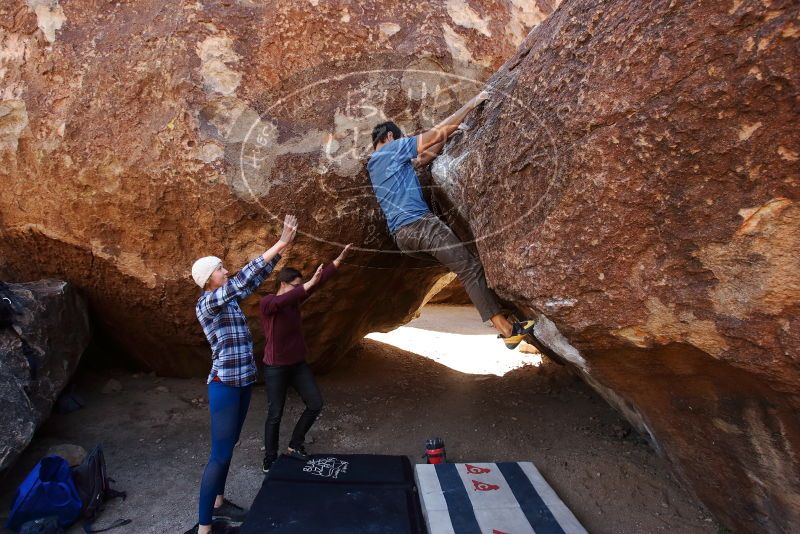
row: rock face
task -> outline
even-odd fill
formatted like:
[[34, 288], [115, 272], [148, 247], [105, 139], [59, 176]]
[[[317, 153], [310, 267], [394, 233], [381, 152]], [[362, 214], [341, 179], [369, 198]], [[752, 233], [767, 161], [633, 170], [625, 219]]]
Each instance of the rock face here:
[[441, 194], [455, 208], [449, 213], [465, 236], [474, 238], [490, 283], [503, 297], [542, 317], [536, 333], [556, 352], [579, 367], [589, 381], [644, 431], [672, 462], [677, 472], [724, 523], [740, 532], [796, 532], [800, 527], [800, 264], [800, 138], [797, 134], [800, 94], [800, 6], [795, 2], [655, 2], [574, 0], [564, 4], [530, 34], [518, 51], [489, 82], [495, 95], [474, 118], [469, 131], [449, 144], [432, 169]]
[[427, 302], [433, 304], [467, 305], [472, 303], [462, 284], [451, 272], [447, 275], [450, 281], [430, 298]]
[[56, 399], [73, 374], [90, 339], [90, 330], [86, 304], [71, 285], [56, 279], [23, 284], [9, 284], [23, 310], [22, 314], [17, 316], [13, 328], [0, 328], [0, 402], [2, 406], [2, 432], [0, 436], [0, 472], [12, 464], [19, 454], [30, 442], [37, 427], [48, 417]]
[[[365, 171], [372, 127], [381, 119], [392, 118], [410, 132], [431, 125], [474, 94], [557, 2], [496, 1], [483, 7], [461, 0], [413, 5], [371, 1], [163, 2], [147, 8], [124, 2], [101, 7], [85, 0], [66, 3], [15, 0], [0, 7], [0, 175], [0, 274], [18, 280], [58, 275], [86, 291], [98, 325], [148, 367], [164, 374], [203, 374], [209, 367], [209, 350], [192, 311], [199, 293], [188, 272], [195, 258], [214, 253], [234, 270], [275, 242], [285, 213], [299, 215], [302, 234], [284, 262], [310, 272], [320, 261], [332, 259], [345, 242], [359, 247], [346, 268], [305, 306], [310, 348], [320, 367], [329, 365], [366, 332], [394, 327], [408, 318], [443, 271], [436, 266], [400, 257], [387, 233]], [[245, 302], [245, 312], [256, 319], [256, 297]]]

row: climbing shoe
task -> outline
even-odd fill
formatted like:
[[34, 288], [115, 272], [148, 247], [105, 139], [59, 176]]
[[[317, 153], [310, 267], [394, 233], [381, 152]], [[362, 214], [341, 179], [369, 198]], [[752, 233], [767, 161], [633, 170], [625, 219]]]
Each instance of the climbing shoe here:
[[272, 456], [265, 456], [263, 461], [262, 468], [262, 472], [266, 474], [267, 473], [268, 473], [270, 469], [276, 460], [276, 457]]
[[307, 461], [309, 458], [309, 456], [305, 449], [303, 445], [301, 445], [295, 448], [289, 447], [287, 449], [287, 455], [295, 459], [303, 461]]
[[525, 337], [532, 334], [535, 324], [535, 320], [527, 320], [523, 321], [515, 321], [512, 325], [512, 333], [508, 338], [498, 334], [498, 338], [502, 338], [507, 349], [514, 350], [525, 338]]
[[243, 522], [247, 514], [247, 510], [224, 498], [222, 506], [213, 508], [212, 517], [212, 521], [217, 520], [227, 520], [233, 523], [239, 523]]

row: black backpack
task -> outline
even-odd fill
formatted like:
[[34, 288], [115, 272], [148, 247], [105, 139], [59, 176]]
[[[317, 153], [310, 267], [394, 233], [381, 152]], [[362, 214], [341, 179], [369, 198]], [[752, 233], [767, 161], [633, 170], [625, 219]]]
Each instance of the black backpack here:
[[101, 446], [97, 445], [86, 457], [82, 463], [72, 469], [72, 476], [83, 505], [80, 516], [84, 518], [83, 528], [86, 533], [93, 533], [105, 531], [131, 523], [131, 519], [118, 520], [105, 528], [95, 530], [91, 528], [104, 503], [109, 500], [118, 497], [125, 499], [126, 493], [111, 489], [110, 484], [113, 480], [107, 476], [105, 460]]
[[14, 321], [14, 317], [22, 313], [22, 309], [15, 296], [9, 287], [5, 282], [0, 281], [0, 328], [11, 327]]

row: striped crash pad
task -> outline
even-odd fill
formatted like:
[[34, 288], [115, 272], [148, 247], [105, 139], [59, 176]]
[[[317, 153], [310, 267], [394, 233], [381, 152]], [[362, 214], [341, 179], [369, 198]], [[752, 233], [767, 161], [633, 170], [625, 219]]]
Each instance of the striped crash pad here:
[[532, 463], [528, 462], [416, 465], [415, 476], [426, 523], [430, 534], [575, 534], [587, 532], [572, 513], [559, 498]]

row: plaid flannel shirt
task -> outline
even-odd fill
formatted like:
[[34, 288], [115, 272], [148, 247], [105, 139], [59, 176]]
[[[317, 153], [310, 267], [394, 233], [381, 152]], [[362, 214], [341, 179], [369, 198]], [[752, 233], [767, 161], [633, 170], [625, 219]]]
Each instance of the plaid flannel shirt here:
[[272, 271], [280, 259], [280, 254], [267, 263], [261, 255], [246, 265], [223, 286], [213, 291], [203, 292], [196, 305], [196, 314], [212, 349], [212, 367], [206, 383], [210, 383], [216, 375], [221, 382], [229, 386], [242, 387], [252, 384], [256, 378], [256, 367], [253, 356], [253, 343], [246, 319], [239, 305], [239, 300], [244, 299], [255, 291]]

